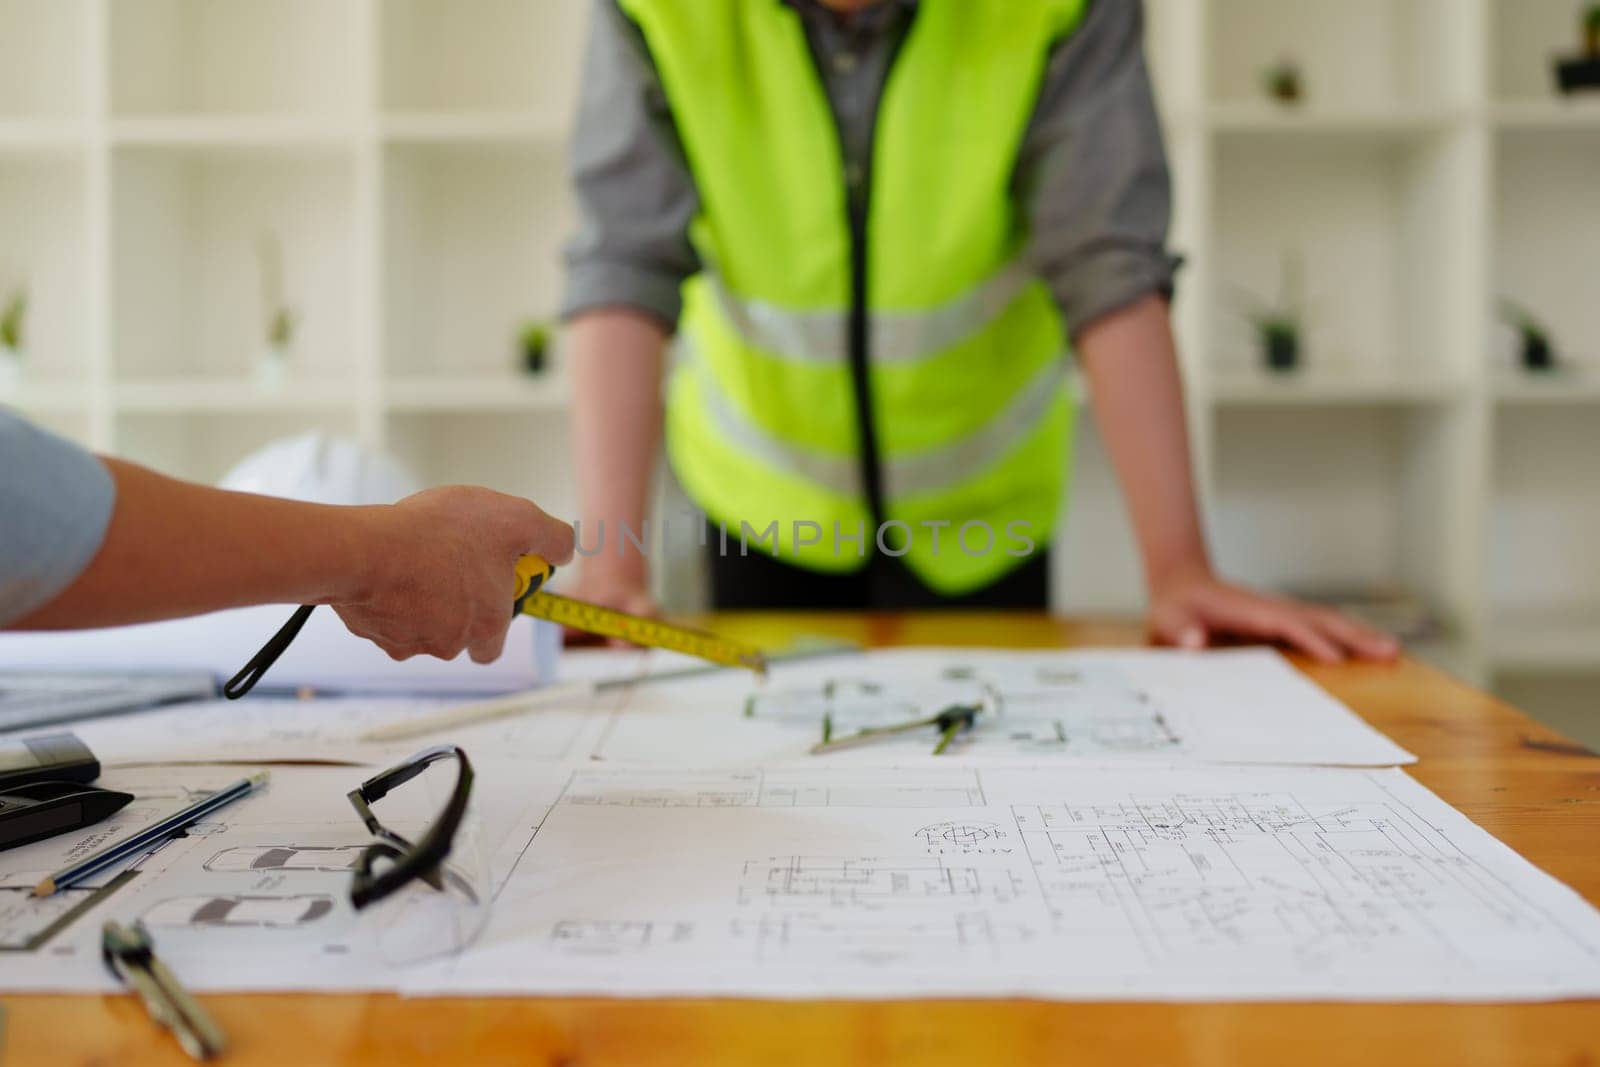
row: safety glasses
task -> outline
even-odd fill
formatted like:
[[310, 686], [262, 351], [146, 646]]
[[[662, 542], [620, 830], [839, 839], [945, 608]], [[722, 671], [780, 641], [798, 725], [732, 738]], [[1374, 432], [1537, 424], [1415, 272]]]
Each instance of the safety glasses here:
[[[405, 963], [460, 951], [475, 940], [487, 919], [488, 901], [483, 835], [470, 806], [475, 771], [463, 749], [448, 744], [421, 751], [405, 762], [371, 777], [347, 796], [373, 838], [353, 864], [349, 898], [364, 927], [374, 935], [381, 955], [392, 962]], [[372, 807], [393, 793], [396, 797], [385, 805], [385, 818], [380, 819]]]

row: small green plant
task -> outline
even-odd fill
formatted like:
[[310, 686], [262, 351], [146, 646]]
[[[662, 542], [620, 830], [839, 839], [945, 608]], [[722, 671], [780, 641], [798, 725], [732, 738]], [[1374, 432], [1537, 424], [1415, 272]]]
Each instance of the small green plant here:
[[1300, 104], [1304, 96], [1304, 81], [1299, 65], [1286, 57], [1262, 72], [1262, 84], [1264, 89], [1273, 100], [1286, 105]]
[[544, 320], [530, 320], [523, 326], [519, 335], [519, 346], [522, 369], [531, 376], [543, 373], [548, 364], [549, 350], [552, 333], [552, 326]]
[[1244, 291], [1239, 294], [1245, 306], [1244, 316], [1254, 329], [1264, 364], [1273, 371], [1288, 371], [1296, 369], [1300, 364], [1303, 317], [1303, 264], [1298, 254], [1285, 251], [1282, 257], [1280, 271], [1280, 294], [1276, 303], [1269, 304]]
[[1520, 363], [1526, 371], [1548, 371], [1556, 366], [1555, 351], [1548, 330], [1524, 307], [1508, 299], [1502, 298], [1500, 305], [1502, 318], [1517, 331], [1520, 341]]
[[13, 353], [20, 353], [24, 340], [25, 323], [28, 306], [28, 297], [25, 289], [19, 289], [9, 298], [0, 314], [0, 346]]
[[1591, 57], [1600, 57], [1600, 3], [1591, 3], [1585, 8], [1582, 21], [1586, 53]]
[[295, 324], [295, 318], [292, 311], [286, 308], [281, 308], [270, 317], [267, 329], [267, 339], [270, 346], [274, 348], [287, 348], [292, 342]]
[[278, 351], [287, 350], [293, 341], [297, 320], [294, 311], [287, 306], [283, 294], [283, 267], [281, 246], [276, 234], [269, 231], [263, 234], [259, 240], [257, 250], [260, 273], [262, 304], [265, 328], [265, 339], [269, 348]]

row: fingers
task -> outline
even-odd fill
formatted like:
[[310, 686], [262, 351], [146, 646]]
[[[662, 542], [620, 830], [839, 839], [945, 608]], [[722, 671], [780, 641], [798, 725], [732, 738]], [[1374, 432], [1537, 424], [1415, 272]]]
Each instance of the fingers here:
[[1184, 650], [1197, 651], [1208, 647], [1209, 637], [1205, 623], [1197, 613], [1183, 608], [1175, 607], [1159, 611], [1152, 621], [1152, 633], [1159, 643], [1175, 646]]
[[1335, 611], [1325, 610], [1317, 613], [1317, 620], [1323, 631], [1357, 657], [1366, 660], [1385, 662], [1393, 661], [1400, 652], [1399, 642], [1389, 635]]
[[1321, 632], [1311, 620], [1291, 609], [1282, 611], [1267, 632], [1273, 633], [1290, 645], [1323, 663], [1342, 663], [1346, 657], [1340, 645]]
[[1228, 589], [1204, 602], [1196, 611], [1203, 617], [1209, 631], [1247, 637], [1274, 639], [1321, 662], [1338, 663], [1346, 658], [1341, 644], [1322, 631], [1315, 623], [1313, 611], [1291, 602]]
[[1337, 663], [1353, 657], [1366, 660], [1391, 661], [1399, 654], [1399, 645], [1393, 638], [1331, 609], [1312, 607], [1286, 601], [1274, 603], [1278, 618], [1276, 635], [1301, 651], [1322, 662]]
[[1321, 662], [1340, 663], [1345, 657], [1339, 645], [1321, 632], [1312, 622], [1307, 611], [1293, 602], [1251, 594], [1240, 595], [1234, 593], [1211, 607], [1208, 616], [1214, 626], [1242, 636], [1274, 639]]
[[517, 514], [510, 524], [505, 535], [513, 555], [535, 554], [554, 565], [565, 565], [573, 559], [575, 548], [575, 531], [571, 525], [548, 514], [530, 501], [520, 500]]
[[1156, 600], [1151, 620], [1151, 628], [1158, 641], [1184, 648], [1204, 648], [1221, 635], [1275, 640], [1322, 663], [1339, 663], [1352, 656], [1367, 660], [1388, 661], [1399, 655], [1399, 645], [1393, 638], [1331, 609], [1260, 594], [1213, 580], [1200, 581]]
[[1177, 647], [1191, 651], [1199, 651], [1207, 647], [1208, 637], [1205, 626], [1196, 620], [1185, 624], [1177, 633], [1174, 643]]
[[493, 662], [499, 658], [503, 650], [512, 617], [511, 612], [507, 611], [481, 622], [475, 629], [472, 642], [468, 647], [469, 656], [475, 663], [484, 664]]
[[469, 629], [463, 625], [452, 625], [449, 619], [426, 620], [429, 628], [420, 630], [416, 619], [380, 615], [371, 611], [345, 606], [334, 606], [350, 633], [374, 644], [392, 660], [401, 661], [424, 655], [446, 660], [454, 659], [465, 649], [470, 649], [476, 662], [487, 663], [497, 658], [502, 650], [510, 617], [507, 610], [501, 618], [493, 615]]

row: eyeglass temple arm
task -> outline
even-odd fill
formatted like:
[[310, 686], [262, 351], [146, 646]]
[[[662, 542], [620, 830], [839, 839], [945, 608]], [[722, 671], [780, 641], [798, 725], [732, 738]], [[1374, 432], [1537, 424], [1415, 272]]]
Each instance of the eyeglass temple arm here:
[[455, 745], [441, 745], [420, 752], [404, 764], [385, 770], [363, 782], [357, 791], [366, 801], [373, 802], [383, 798], [391, 790], [413, 779], [434, 763], [442, 759], [460, 755], [464, 756]]

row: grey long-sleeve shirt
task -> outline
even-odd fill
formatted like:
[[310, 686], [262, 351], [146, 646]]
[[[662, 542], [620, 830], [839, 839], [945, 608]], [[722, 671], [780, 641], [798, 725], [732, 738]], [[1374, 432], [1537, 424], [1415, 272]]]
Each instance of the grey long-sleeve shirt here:
[[[1020, 152], [1013, 185], [1029, 238], [1024, 255], [1052, 291], [1073, 336], [1102, 316], [1154, 292], [1171, 293], [1175, 263], [1165, 250], [1171, 203], [1169, 172], [1142, 46], [1142, 0], [1090, 0], [1079, 29], [1054, 48]], [[622, 305], [643, 311], [674, 327], [681, 309], [679, 287], [701, 266], [687, 234], [699, 201], [663, 88], [641, 33], [612, 0], [596, 0], [571, 161], [581, 227], [567, 249], [567, 281], [562, 313], [568, 317], [594, 307]], [[841, 135], [848, 178], [867, 173], [877, 100], [886, 81], [895, 48], [914, 20], [918, 0], [884, 0], [846, 20], [814, 0], [774, 0], [798, 9]]]
[[15, 621], [54, 599], [87, 567], [103, 541], [115, 500], [114, 484], [106, 468], [94, 457], [66, 441], [33, 426], [17, 416], [0, 409], [0, 627]]

